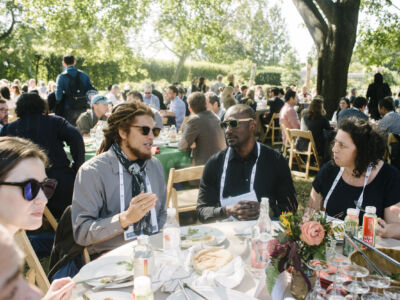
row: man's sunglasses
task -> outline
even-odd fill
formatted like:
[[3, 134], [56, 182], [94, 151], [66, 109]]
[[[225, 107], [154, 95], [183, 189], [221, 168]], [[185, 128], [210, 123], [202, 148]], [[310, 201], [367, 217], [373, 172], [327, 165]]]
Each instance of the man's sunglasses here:
[[140, 128], [142, 132], [142, 136], [143, 135], [147, 136], [150, 132], [150, 130], [152, 130], [154, 137], [158, 137], [160, 133], [161, 129], [155, 127], [151, 129], [150, 127], [146, 126], [141, 126], [133, 125], [130, 127], [133, 127]]
[[252, 118], [247, 118], [245, 119], [237, 119], [227, 120], [223, 122], [220, 123], [221, 127], [223, 128], [227, 128], [228, 126], [232, 128], [236, 128], [238, 127], [240, 122], [247, 122], [255, 120]]
[[54, 179], [46, 179], [42, 182], [38, 182], [37, 180], [33, 179], [29, 179], [29, 180], [22, 182], [0, 182], [0, 185], [18, 186], [21, 187], [23, 194], [24, 199], [30, 201], [36, 198], [40, 190], [41, 188], [48, 200], [51, 198], [55, 190], [57, 185], [57, 181]]

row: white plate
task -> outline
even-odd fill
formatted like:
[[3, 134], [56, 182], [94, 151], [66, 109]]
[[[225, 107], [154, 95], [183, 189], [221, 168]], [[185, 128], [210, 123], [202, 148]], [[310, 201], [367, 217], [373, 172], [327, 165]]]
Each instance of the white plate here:
[[[214, 300], [227, 300], [225, 299], [234, 300], [255, 300], [257, 299], [241, 292], [235, 290], [222, 288], [222, 287], [213, 288], [209, 287], [196, 287], [196, 289], [203, 294], [208, 298]], [[181, 290], [179, 289], [168, 297], [167, 300], [184, 300], [186, 299]], [[190, 290], [189, 289], [185, 289], [191, 300], [202, 300], [202, 298]]]
[[[126, 256], [111, 256], [109, 257], [103, 257], [95, 260], [83, 266], [79, 273], [78, 280], [89, 278], [96, 278], [102, 276], [115, 276], [118, 278], [124, 277], [133, 274], [133, 270], [128, 270], [126, 264], [117, 264], [122, 261], [131, 262], [131, 258]], [[110, 285], [105, 288], [115, 288], [131, 286], [133, 285], [133, 281], [123, 283]], [[86, 281], [87, 285], [96, 286], [102, 284], [101, 279], [96, 280]]]
[[[201, 238], [205, 236], [215, 236], [217, 245], [222, 243], [226, 238], [223, 232], [218, 229], [212, 227], [204, 226], [190, 226], [186, 227], [181, 227], [181, 237], [185, 237], [197, 239], [195, 238]], [[193, 234], [189, 235], [188, 233], [189, 229], [197, 230], [197, 232]]]
[[[88, 293], [87, 295], [90, 299], [91, 300], [104, 300], [105, 298], [109, 298], [115, 300], [132, 300], [132, 296], [131, 293], [127, 292], [113, 291], [104, 291], [102, 292], [92, 293]], [[78, 298], [74, 299], [76, 300], [83, 300], [82, 296]]]

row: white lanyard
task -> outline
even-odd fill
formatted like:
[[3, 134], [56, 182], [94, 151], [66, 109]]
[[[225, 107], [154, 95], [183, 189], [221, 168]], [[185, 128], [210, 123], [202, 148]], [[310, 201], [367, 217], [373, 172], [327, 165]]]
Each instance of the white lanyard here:
[[[123, 167], [121, 163], [119, 161], [119, 171], [120, 193], [120, 211], [121, 213], [125, 211], [125, 203], [124, 186], [123, 171]], [[153, 233], [158, 232], [158, 225], [155, 208], [153, 207], [151, 210], [151, 217], [152, 231]], [[127, 230], [124, 231], [124, 237], [126, 241], [131, 239], [136, 238], [136, 234], [134, 232], [133, 225], [130, 225]], [[150, 183], [147, 175], [147, 173], [145, 177], [146, 185], [146, 190], [147, 194], [152, 192]]]
[[[358, 200], [356, 210], [357, 208], [357, 213], [359, 213], [359, 207], [362, 207], [363, 199], [363, 194], [369, 178], [372, 170], [372, 164], [370, 164], [367, 169], [367, 171], [365, 177], [363, 188]], [[332, 193], [336, 186], [344, 171], [344, 168], [340, 168], [340, 170], [337, 175], [326, 197], [325, 198], [323, 206], [325, 210], [326, 209], [328, 201]]]
[[[229, 147], [226, 154], [223, 167], [223, 172], [221, 177], [220, 192], [220, 203], [222, 198], [223, 200], [223, 192], [225, 184], [226, 174], [229, 158], [231, 150], [231, 147]], [[249, 192], [252, 192], [254, 189], [254, 184], [255, 176], [257, 165], [258, 160], [260, 153], [260, 145], [257, 141], [257, 158], [253, 166], [251, 176], [250, 187]]]

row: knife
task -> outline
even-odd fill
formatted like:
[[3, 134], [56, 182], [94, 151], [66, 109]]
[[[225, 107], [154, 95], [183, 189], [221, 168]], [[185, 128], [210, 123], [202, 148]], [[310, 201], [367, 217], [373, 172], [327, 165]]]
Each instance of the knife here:
[[129, 275], [115, 280], [110, 281], [94, 287], [93, 286], [92, 291], [96, 292], [110, 285], [115, 284], [122, 283], [126, 281], [133, 280], [133, 275]]
[[186, 288], [190, 289], [193, 292], [202, 298], [206, 300], [209, 300], [209, 298], [208, 298], [203, 294], [198, 291], [190, 286], [186, 283], [183, 283], [183, 287]]
[[178, 282], [184, 296], [186, 300], [190, 300], [190, 298], [185, 289], [185, 287], [181, 280], [178, 281]]

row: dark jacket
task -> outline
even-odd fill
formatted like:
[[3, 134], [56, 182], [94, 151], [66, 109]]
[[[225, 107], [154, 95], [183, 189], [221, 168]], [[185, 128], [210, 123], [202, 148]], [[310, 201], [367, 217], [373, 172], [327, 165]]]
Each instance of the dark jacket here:
[[[50, 162], [50, 166], [46, 171], [47, 177], [57, 179], [58, 185], [53, 197], [49, 200], [48, 207], [57, 218], [60, 217], [66, 206], [71, 205], [73, 185], [76, 172], [80, 166], [84, 161], [85, 150], [82, 136], [77, 129], [61, 117], [36, 114], [24, 116], [18, 120], [4, 126], [0, 136], [16, 136], [30, 139], [46, 151]], [[64, 141], [70, 146], [72, 157], [74, 161], [71, 169], [70, 162], [64, 150]]]
[[[269, 114], [266, 120], [266, 122], [268, 125], [274, 113], [275, 113], [279, 114], [284, 104], [284, 101], [278, 97], [276, 96], [273, 100], [269, 100], [268, 103], [270, 110]], [[278, 125], [279, 127], [279, 123], [274, 125]]]
[[[383, 79], [381, 74], [375, 74], [375, 76], [374, 83], [370, 84], [367, 91], [366, 98], [369, 99], [368, 105], [368, 109], [370, 114], [373, 119], [377, 120], [381, 118], [378, 109], [378, 102], [382, 99], [387, 96], [391, 96], [391, 91], [389, 86], [387, 83], [383, 83]], [[379, 75], [381, 76], [376, 76]]]

